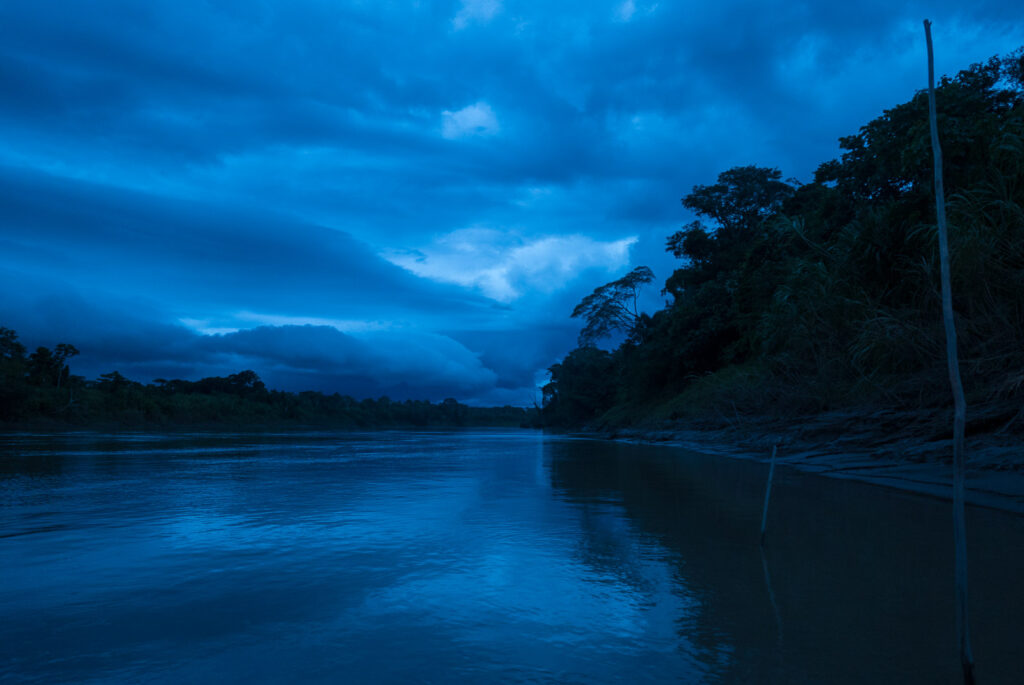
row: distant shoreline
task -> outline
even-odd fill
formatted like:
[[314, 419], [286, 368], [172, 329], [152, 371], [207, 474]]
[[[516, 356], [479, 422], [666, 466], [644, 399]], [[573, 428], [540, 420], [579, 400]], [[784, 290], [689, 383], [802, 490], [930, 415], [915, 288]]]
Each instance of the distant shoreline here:
[[239, 424], [217, 423], [191, 424], [142, 424], [114, 423], [76, 424], [71, 423], [38, 421], [39, 422], [8, 423], [0, 422], [0, 436], [22, 433], [37, 434], [104, 433], [124, 433], [167, 434], [190, 433], [226, 434], [230, 433], [250, 434], [326, 432], [345, 433], [399, 431], [417, 431], [428, 432], [439, 431], [502, 430], [539, 430], [532, 427], [508, 424], [478, 425], [435, 424], [431, 425], [395, 424], [362, 426], [317, 424]]

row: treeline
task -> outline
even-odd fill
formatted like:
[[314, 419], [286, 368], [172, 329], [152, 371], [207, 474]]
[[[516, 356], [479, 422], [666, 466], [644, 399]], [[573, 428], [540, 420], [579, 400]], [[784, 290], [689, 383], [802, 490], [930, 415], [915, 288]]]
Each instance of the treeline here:
[[[821, 164], [808, 184], [785, 179], [778, 169], [750, 166], [723, 171], [713, 185], [697, 185], [681, 202], [700, 218], [667, 238], [666, 249], [682, 261], [663, 287], [670, 301], [654, 315], [630, 314], [626, 304], [644, 275], [639, 271], [598, 290], [573, 313], [588, 315], [580, 346], [551, 368], [551, 381], [544, 389], [543, 417], [548, 425], [631, 423], [645, 418], [718, 417], [724, 420], [769, 412], [806, 413], [870, 405], [904, 408], [939, 407], [950, 397], [944, 350], [927, 94], [923, 91], [840, 140], [841, 158]], [[963, 371], [971, 402], [1004, 403], [1007, 425], [1017, 422], [1024, 372], [1024, 48], [1005, 58], [994, 58], [940, 81], [937, 100], [951, 241], [953, 294]], [[592, 339], [609, 332], [609, 322], [628, 336], [613, 352], [595, 347]]]
[[532, 426], [538, 423], [537, 411], [510, 406], [487, 408], [466, 406], [451, 398], [438, 403], [420, 400], [393, 401], [386, 397], [359, 400], [336, 393], [329, 395], [311, 391], [295, 393], [267, 389], [256, 373], [249, 370], [223, 377], [210, 377], [195, 381], [158, 379], [149, 385], [133, 381], [115, 371], [91, 380], [71, 374], [69, 360], [79, 353], [73, 345], [61, 344], [52, 349], [41, 347], [29, 355], [12, 329], [0, 328], [0, 425], [19, 426], [66, 424], [75, 426], [192, 427], [270, 427], [307, 426], [348, 429], [402, 427]]

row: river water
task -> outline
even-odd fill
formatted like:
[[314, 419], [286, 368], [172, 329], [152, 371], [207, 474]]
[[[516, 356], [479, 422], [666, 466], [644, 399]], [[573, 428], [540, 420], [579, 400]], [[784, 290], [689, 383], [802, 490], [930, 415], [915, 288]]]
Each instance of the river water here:
[[[51, 683], [511, 682], [958, 683], [955, 647], [950, 504], [945, 502], [852, 482], [777, 470], [765, 549], [757, 545], [766, 467], [758, 463], [711, 457], [671, 448], [557, 438], [530, 431], [259, 435], [0, 435], [0, 681]], [[980, 684], [1024, 683], [1024, 518], [973, 508], [968, 514], [974, 639]]]

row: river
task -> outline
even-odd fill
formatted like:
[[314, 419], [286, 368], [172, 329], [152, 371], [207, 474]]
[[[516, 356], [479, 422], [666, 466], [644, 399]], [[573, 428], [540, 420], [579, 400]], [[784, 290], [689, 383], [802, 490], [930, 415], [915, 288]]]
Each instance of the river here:
[[[954, 625], [951, 505], [947, 502], [850, 481], [776, 470], [765, 549], [758, 544], [766, 465], [667, 448], [554, 437], [530, 431], [269, 434], [0, 435], [0, 682], [141, 683], [430, 682], [958, 683]], [[968, 510], [972, 617], [979, 684], [1024, 683], [1024, 518], [988, 509]]]

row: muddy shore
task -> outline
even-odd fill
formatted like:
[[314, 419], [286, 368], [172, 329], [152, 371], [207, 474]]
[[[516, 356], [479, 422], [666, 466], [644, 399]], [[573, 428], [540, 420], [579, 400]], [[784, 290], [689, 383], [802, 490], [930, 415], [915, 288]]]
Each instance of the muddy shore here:
[[[723, 426], [671, 426], [606, 429], [575, 434], [583, 437], [672, 446], [703, 453], [768, 462], [773, 444], [778, 446], [776, 464], [830, 477], [847, 478], [945, 499], [952, 498], [952, 435], [947, 423], [932, 414], [908, 414], [904, 412], [878, 412], [871, 414], [839, 413], [823, 414], [783, 422], [777, 419], [745, 419]], [[981, 416], [968, 428], [967, 447], [966, 499], [969, 504], [1024, 514], [1024, 440], [1019, 433], [991, 429]]]

